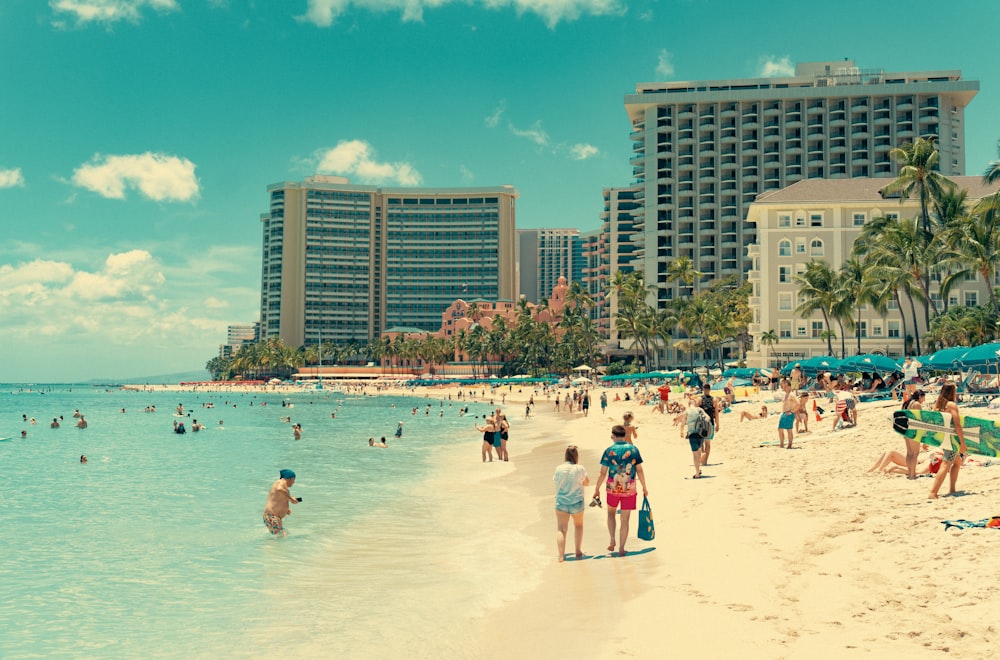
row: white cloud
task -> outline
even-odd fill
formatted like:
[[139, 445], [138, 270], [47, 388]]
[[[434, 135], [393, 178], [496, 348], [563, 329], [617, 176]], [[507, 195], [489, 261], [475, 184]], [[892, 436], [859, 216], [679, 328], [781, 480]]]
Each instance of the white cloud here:
[[404, 162], [380, 162], [375, 159], [375, 151], [368, 142], [361, 140], [339, 141], [336, 147], [323, 151], [317, 152], [318, 172], [327, 174], [348, 175], [357, 175], [361, 183], [380, 184], [394, 182], [404, 186], [417, 186], [423, 181], [420, 174], [411, 164]]
[[91, 22], [112, 23], [123, 20], [135, 22], [139, 20], [141, 11], [145, 6], [161, 12], [176, 11], [180, 9], [176, 0], [50, 0], [50, 6], [56, 14], [69, 14], [75, 17], [77, 24], [83, 24]]
[[[518, 15], [532, 13], [543, 19], [548, 27], [553, 28], [560, 22], [576, 20], [582, 15], [623, 15], [626, 9], [623, 0], [471, 0], [471, 4], [481, 4], [484, 8], [496, 10], [512, 7]], [[422, 21], [424, 10], [437, 8], [449, 4], [470, 4], [470, 0], [308, 0], [306, 13], [298, 19], [323, 27], [329, 27], [351, 7], [373, 11], [399, 10], [403, 21]]]
[[534, 123], [530, 129], [519, 129], [512, 124], [509, 125], [511, 132], [518, 137], [523, 137], [543, 147], [548, 145], [550, 141], [548, 134], [542, 129], [541, 120]]
[[487, 127], [492, 128], [496, 128], [499, 124], [501, 118], [506, 109], [506, 101], [501, 101], [492, 114], [486, 117], [484, 121]]
[[658, 55], [658, 60], [656, 68], [656, 75], [662, 78], [669, 78], [673, 76], [675, 72], [675, 69], [673, 61], [673, 54], [666, 49], [661, 49]]
[[795, 67], [788, 56], [778, 58], [774, 56], [762, 56], [759, 61], [758, 66], [758, 76], [763, 77], [784, 77], [793, 76], [795, 71]]
[[18, 186], [24, 186], [24, 180], [20, 168], [14, 168], [12, 169], [0, 170], [0, 189]]
[[107, 198], [124, 199], [126, 187], [138, 189], [145, 197], [155, 201], [190, 201], [199, 194], [199, 183], [195, 175], [195, 165], [189, 160], [172, 156], [147, 152], [143, 154], [108, 156], [95, 155], [91, 162], [80, 166], [74, 172], [72, 181], [75, 185], [93, 191]]
[[578, 143], [570, 147], [570, 153], [575, 160], [586, 160], [599, 154], [600, 152], [598, 148], [592, 145], [585, 143]]
[[255, 319], [259, 302], [259, 286], [243, 286], [254, 263], [259, 270], [259, 254], [254, 258], [255, 249], [236, 247], [219, 253], [238, 257], [239, 264], [227, 268], [244, 268], [238, 277], [205, 263], [213, 256], [212, 250], [191, 257], [191, 261], [166, 268], [150, 251], [136, 249], [110, 254], [92, 267], [80, 267], [63, 260], [36, 260], [17, 263], [0, 263], [0, 345], [18, 347], [5, 355], [4, 372], [9, 380], [33, 382], [64, 382], [75, 379], [126, 377], [186, 371], [199, 368], [216, 353], [219, 344], [225, 341], [226, 325]]
[[462, 181], [468, 184], [474, 182], [475, 176], [473, 172], [466, 166], [463, 164], [459, 166], [459, 171], [460, 177]]

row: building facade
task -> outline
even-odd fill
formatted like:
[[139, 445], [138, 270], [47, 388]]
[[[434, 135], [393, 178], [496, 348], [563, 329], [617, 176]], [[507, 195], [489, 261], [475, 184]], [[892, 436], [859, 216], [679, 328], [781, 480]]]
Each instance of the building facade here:
[[290, 347], [327, 342], [367, 342], [389, 327], [405, 326], [433, 331], [439, 328], [442, 310], [457, 298], [517, 299], [515, 207], [518, 193], [512, 186], [473, 188], [390, 188], [350, 184], [345, 178], [317, 175], [300, 182], [284, 182], [268, 186], [270, 210], [261, 216], [263, 239], [261, 303], [261, 337], [279, 336]]
[[579, 229], [518, 229], [518, 258], [520, 295], [524, 296], [529, 302], [536, 303], [556, 286], [561, 276], [571, 282], [582, 282], [585, 263], [583, 252], [583, 243]]
[[258, 321], [253, 323], [229, 325], [227, 329], [227, 340], [225, 344], [221, 345], [219, 354], [221, 358], [227, 359], [231, 357], [245, 344], [251, 344], [260, 340], [260, 325]]
[[[753, 287], [750, 302], [752, 320], [748, 330], [754, 338], [754, 349], [747, 354], [747, 366], [769, 368], [794, 360], [827, 355], [826, 326], [821, 311], [804, 318], [793, 312], [802, 301], [794, 277], [804, 272], [810, 260], [823, 260], [836, 272], [850, 256], [854, 243], [867, 222], [880, 217], [911, 219], [920, 215], [919, 200], [883, 196], [882, 191], [894, 178], [868, 178], [843, 180], [813, 179], [798, 182], [782, 190], [762, 194], [749, 208], [748, 221], [755, 224], [758, 242], [747, 247], [753, 265], [747, 276]], [[911, 311], [891, 300], [887, 314], [883, 316], [870, 306], [862, 307], [857, 327], [862, 353], [875, 352], [898, 358], [905, 352], [904, 328], [913, 333]], [[976, 306], [989, 301], [989, 293], [980, 277], [970, 277], [949, 291], [947, 301], [941, 300], [938, 280], [931, 278], [931, 295], [938, 307], [959, 305]], [[980, 177], [950, 177], [960, 189], [967, 190], [970, 205], [995, 191], [998, 186], [985, 187]], [[843, 338], [847, 355], [858, 354], [858, 341], [854, 331], [841, 338], [839, 325], [833, 325], [838, 338], [832, 342], [839, 357]], [[778, 342], [770, 347], [761, 344], [761, 334], [774, 330]], [[919, 333], [924, 336], [923, 307], [916, 301]], [[900, 313], [907, 314], [905, 324]], [[995, 274], [993, 284], [1000, 284]]]
[[921, 136], [937, 135], [941, 172], [950, 177], [964, 173], [964, 109], [978, 91], [979, 82], [963, 80], [959, 71], [890, 73], [858, 68], [850, 61], [798, 64], [792, 77], [640, 84], [624, 101], [632, 127], [634, 185], [641, 195], [642, 267], [647, 284], [655, 285], [656, 307], [683, 293], [678, 282], [667, 283], [667, 265], [677, 257], [689, 256], [705, 282], [747, 272], [751, 266], [744, 247], [756, 241], [754, 226], [745, 223], [746, 211], [759, 193], [783, 189], [802, 179], [892, 177], [898, 170], [889, 157], [890, 150]]

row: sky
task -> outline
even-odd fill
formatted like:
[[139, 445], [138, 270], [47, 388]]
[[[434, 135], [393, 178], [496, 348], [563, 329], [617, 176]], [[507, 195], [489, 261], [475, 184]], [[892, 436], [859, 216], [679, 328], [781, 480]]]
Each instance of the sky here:
[[256, 321], [259, 311], [261, 241], [259, 216], [268, 209], [267, 185], [321, 173], [345, 176], [353, 183], [436, 187], [513, 185], [518, 190], [517, 227], [574, 227], [587, 231], [598, 228], [604, 187], [629, 185], [631, 147], [624, 98], [643, 82], [789, 75], [797, 62], [853, 59], [859, 67], [901, 71], [958, 69], [982, 87], [966, 113], [966, 173], [979, 174], [996, 158], [1000, 127], [1000, 60], [994, 56], [1000, 16], [995, 0], [864, 2], [844, 0], [821, 12], [795, 0], [481, 0], [2, 0], [0, 18], [0, 382], [43, 383], [125, 378], [196, 370], [217, 354], [229, 324]]

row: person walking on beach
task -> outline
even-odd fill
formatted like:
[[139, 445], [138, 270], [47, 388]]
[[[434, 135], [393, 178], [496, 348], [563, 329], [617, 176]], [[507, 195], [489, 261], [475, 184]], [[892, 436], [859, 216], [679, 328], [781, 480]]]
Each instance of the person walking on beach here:
[[691, 400], [685, 414], [684, 420], [685, 424], [681, 427], [683, 436], [687, 438], [692, 453], [695, 472], [692, 479], [698, 479], [702, 477], [701, 467], [704, 462], [703, 448], [706, 438], [701, 435], [699, 420], [703, 417], [711, 428], [711, 419], [705, 409], [702, 396], [702, 401]]
[[792, 386], [788, 379], [781, 379], [781, 387], [784, 392], [784, 396], [782, 404], [782, 411], [778, 425], [778, 434], [779, 444], [781, 448], [785, 448], [786, 439], [785, 435], [787, 432], [787, 448], [791, 449], [794, 436], [794, 429], [796, 417], [796, 412], [799, 406], [798, 398], [792, 391]]
[[625, 429], [627, 442], [632, 443], [637, 439], [637, 427], [634, 423], [634, 417], [632, 411], [626, 411], [623, 416], [623, 426]]
[[608, 400], [606, 392], [602, 391], [600, 398], [600, 404], [602, 416], [606, 413], [607, 406]]
[[[957, 396], [955, 383], [949, 381], [943, 385], [934, 407], [936, 411], [942, 412], [944, 426], [952, 426], [959, 440], [959, 449], [957, 453], [951, 448], [942, 447], [942, 463], [935, 477], [933, 485], [929, 495], [929, 499], [937, 499], [939, 490], [947, 473], [949, 477], [949, 488], [948, 495], [955, 494], [958, 475], [967, 453], [964, 435], [964, 430], [961, 424], [960, 412], [956, 402]], [[947, 442], [952, 441], [949, 434]]]
[[589, 413], [590, 403], [590, 396], [588, 391], [584, 390], [581, 397], [581, 407], [584, 417], [587, 417]]
[[301, 502], [301, 498], [296, 498], [291, 495], [289, 489], [295, 483], [296, 475], [291, 469], [282, 469], [279, 473], [279, 479], [273, 483], [270, 489], [264, 509], [263, 516], [264, 523], [272, 535], [278, 535], [285, 536], [287, 533], [283, 526], [283, 518], [291, 514], [291, 504]]
[[[711, 442], [718, 428], [719, 420], [719, 415], [716, 403], [711, 394], [711, 386], [706, 383], [703, 387], [700, 404], [700, 408], [705, 412], [711, 423], [711, 430], [708, 436], [704, 438], [701, 444], [701, 464], [707, 466], [711, 448]], [[696, 466], [696, 470], [700, 476], [700, 471]]]
[[802, 381], [802, 373], [801, 368], [799, 363], [796, 363], [790, 374], [791, 389], [796, 392], [798, 391]]
[[557, 530], [556, 537], [559, 563], [565, 560], [566, 537], [571, 516], [574, 524], [575, 557], [579, 559], [583, 557], [582, 549], [584, 498], [584, 487], [590, 483], [586, 470], [580, 465], [578, 448], [574, 445], [570, 445], [565, 449], [564, 462], [555, 469], [553, 479], [556, 487], [555, 502], [555, 509], [557, 521]]
[[[643, 461], [639, 449], [626, 439], [626, 428], [622, 425], [615, 425], [611, 430], [612, 445], [605, 450], [601, 459], [601, 470], [594, 493], [594, 498], [598, 497], [601, 483], [605, 481], [607, 508], [607, 523], [610, 539], [608, 550], [614, 552], [617, 541], [618, 555], [625, 556], [626, 552], [625, 547], [628, 536], [630, 515], [636, 508], [637, 496], [636, 479], [641, 483], [644, 497], [648, 494], [642, 465]], [[620, 507], [621, 524], [616, 538], [617, 512]]]

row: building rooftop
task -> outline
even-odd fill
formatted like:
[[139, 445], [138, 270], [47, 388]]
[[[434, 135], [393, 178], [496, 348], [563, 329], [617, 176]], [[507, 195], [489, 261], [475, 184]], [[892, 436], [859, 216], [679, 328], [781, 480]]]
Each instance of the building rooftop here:
[[[762, 193], [756, 198], [755, 203], [779, 203], [833, 201], [862, 201], [881, 202], [887, 199], [897, 199], [883, 197], [880, 191], [894, 181], [894, 177], [881, 178], [807, 179], [799, 181], [782, 189]], [[967, 190], [969, 200], [978, 200], [1000, 189], [1000, 184], [986, 186], [980, 176], [954, 176], [949, 178], [961, 189]]]

